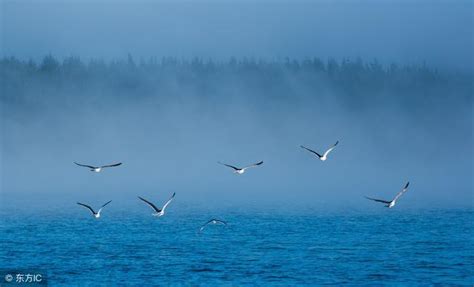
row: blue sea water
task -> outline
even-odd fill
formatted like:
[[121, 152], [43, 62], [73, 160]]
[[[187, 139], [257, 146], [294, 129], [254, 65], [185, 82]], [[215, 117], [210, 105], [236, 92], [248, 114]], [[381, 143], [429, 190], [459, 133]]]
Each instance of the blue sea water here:
[[10, 213], [2, 215], [0, 230], [0, 268], [38, 269], [47, 272], [49, 286], [271, 286], [366, 285], [429, 286], [438, 284], [446, 286], [472, 286], [474, 282], [474, 243], [473, 224], [474, 212], [470, 210], [391, 210], [381, 207], [380, 212], [295, 213], [250, 211], [246, 212], [221, 212], [219, 217], [229, 222], [228, 226], [210, 226], [199, 235], [197, 227], [211, 217], [200, 212], [168, 214], [161, 218], [155, 218], [146, 213], [116, 213], [104, 211], [101, 220], [96, 220], [84, 211], [67, 213]]

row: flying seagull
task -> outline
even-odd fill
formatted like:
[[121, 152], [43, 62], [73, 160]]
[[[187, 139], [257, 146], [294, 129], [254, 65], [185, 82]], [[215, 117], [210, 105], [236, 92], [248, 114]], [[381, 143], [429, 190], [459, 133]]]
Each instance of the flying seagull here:
[[366, 197], [367, 199], [386, 204], [385, 206], [389, 208], [391, 208], [395, 206], [396, 202], [400, 196], [404, 194], [407, 190], [409, 185], [409, 182], [407, 182], [403, 189], [397, 194], [393, 200], [389, 201], [383, 200], [367, 197]]
[[219, 224], [224, 225], [224, 226], [228, 224], [224, 221], [217, 219], [211, 219], [208, 221], [200, 227], [199, 232], [202, 232], [206, 226], [207, 227], [210, 224], [216, 225]]
[[254, 164], [241, 168], [236, 167], [231, 165], [220, 162], [217, 162], [220, 164], [231, 168], [234, 169], [234, 173], [238, 174], [242, 174], [244, 173], [246, 169], [258, 166], [264, 163], [262, 162], [264, 161], [260, 161], [260, 162]]
[[308, 148], [301, 145], [300, 147], [316, 155], [321, 161], [325, 161], [326, 160], [328, 155], [337, 145], [339, 141], [335, 141], [337, 142], [332, 146], [322, 155], [317, 152], [313, 150]]
[[82, 167], [86, 167], [90, 169], [90, 171], [96, 172], [97, 173], [102, 171], [102, 169], [112, 167], [116, 167], [121, 165], [123, 163], [117, 163], [108, 165], [100, 166], [96, 166], [86, 165], [75, 162], [73, 162], [77, 165]]
[[96, 213], [93, 209], [93, 208], [88, 205], [78, 202], [77, 203], [77, 204], [82, 206], [90, 210], [92, 214], [95, 218], [100, 218], [101, 213], [100, 215], [102, 209], [111, 202], [111, 200], [101, 206], [99, 210]]
[[159, 208], [155, 205], [149, 201], [139, 196], [137, 197], [141, 200], [148, 204], [155, 212], [156, 213], [152, 213], [153, 216], [157, 216], [159, 217], [164, 215], [165, 214], [165, 210], [166, 208], [173, 199], [175, 197], [175, 193], [173, 193], [173, 194], [170, 198], [164, 205], [161, 210], [160, 208]]

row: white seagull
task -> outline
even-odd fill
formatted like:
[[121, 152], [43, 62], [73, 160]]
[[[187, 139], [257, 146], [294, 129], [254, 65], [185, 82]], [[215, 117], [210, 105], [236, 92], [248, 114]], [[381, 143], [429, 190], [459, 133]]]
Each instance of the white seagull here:
[[218, 224], [226, 226], [227, 224], [226, 222], [218, 219], [211, 219], [208, 221], [200, 227], [199, 232], [202, 232], [207, 225], [211, 224], [216, 225]]
[[260, 162], [254, 164], [241, 168], [236, 167], [231, 165], [220, 162], [217, 162], [220, 164], [231, 168], [234, 169], [234, 173], [238, 174], [242, 174], [244, 173], [246, 169], [258, 166], [264, 163], [262, 162], [264, 161], [260, 161]]
[[93, 216], [98, 219], [101, 215], [101, 210], [107, 205], [111, 202], [111, 200], [104, 204], [103, 204], [97, 212], [94, 211], [93, 208], [88, 205], [78, 202], [77, 203], [77, 204], [82, 206], [90, 210]]
[[326, 160], [328, 155], [337, 145], [339, 141], [335, 141], [337, 142], [332, 146], [322, 155], [321, 155], [315, 151], [301, 145], [300, 147], [316, 155], [321, 161], [325, 161]]
[[100, 166], [96, 166], [86, 165], [75, 162], [73, 162], [77, 165], [82, 167], [86, 167], [90, 169], [90, 171], [92, 171], [98, 173], [102, 171], [102, 169], [112, 167], [116, 167], [121, 165], [123, 163], [117, 163], [108, 165]]
[[164, 205], [161, 209], [155, 206], [154, 204], [147, 200], [139, 196], [137, 197], [141, 200], [148, 204], [148, 205], [156, 212], [151, 214], [154, 216], [162, 217], [165, 213], [165, 210], [166, 208], [173, 199], [175, 197], [175, 193], [173, 193], [173, 194], [170, 198]]
[[395, 206], [396, 202], [400, 196], [404, 194], [407, 190], [409, 185], [409, 182], [407, 182], [403, 189], [397, 194], [393, 200], [389, 201], [377, 199], [374, 198], [366, 197], [367, 199], [386, 204], [385, 207], [391, 208]]

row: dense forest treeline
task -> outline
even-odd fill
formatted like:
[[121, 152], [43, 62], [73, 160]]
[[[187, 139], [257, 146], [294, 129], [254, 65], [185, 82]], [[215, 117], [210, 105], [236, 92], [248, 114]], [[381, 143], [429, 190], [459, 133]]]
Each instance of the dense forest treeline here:
[[244, 58], [240, 60], [232, 58], [228, 61], [218, 62], [196, 58], [189, 60], [181, 60], [171, 57], [165, 57], [161, 59], [153, 58], [146, 60], [141, 59], [138, 63], [129, 54], [128, 59], [108, 61], [93, 59], [87, 62], [82, 61], [79, 57], [67, 57], [62, 61], [48, 54], [39, 63], [32, 60], [25, 61], [10, 57], [0, 58], [0, 70], [3, 81], [40, 76], [55, 76], [57, 80], [85, 79], [98, 78], [109, 79], [116, 75], [137, 80], [144, 74], [159, 76], [165, 73], [174, 73], [179, 77], [200, 75], [204, 76], [224, 74], [245, 74], [275, 77], [291, 74], [300, 76], [304, 74], [316, 76], [337, 83], [345, 84], [354, 83], [364, 83], [369, 82], [374, 85], [392, 84], [405, 85], [420, 83], [434, 82], [451, 79], [457, 81], [464, 81], [471, 75], [442, 75], [435, 69], [430, 68], [425, 65], [400, 66], [393, 64], [386, 66], [381, 65], [377, 60], [366, 62], [359, 58], [355, 60], [344, 59], [340, 61], [330, 59], [326, 62], [318, 58], [308, 59], [300, 61], [287, 58], [283, 61], [273, 61], [257, 60], [253, 58]]
[[249, 58], [238, 59], [232, 58], [227, 61], [217, 61], [195, 58], [191, 60], [179, 60], [173, 57], [142, 59], [137, 61], [130, 54], [127, 59], [109, 61], [97, 60], [82, 61], [79, 57], [68, 57], [61, 60], [49, 55], [38, 62], [7, 57], [0, 60], [0, 77], [3, 103], [30, 103], [47, 100], [80, 102], [94, 97], [105, 98], [126, 98], [132, 95], [136, 100], [142, 97], [165, 97], [185, 94], [203, 100], [225, 100], [228, 95], [236, 92], [246, 94], [253, 100], [287, 100], [310, 97], [318, 97], [323, 93], [342, 99], [349, 107], [361, 107], [369, 101], [404, 101], [408, 104], [425, 104], [446, 99], [464, 102], [471, 102], [472, 90], [472, 75], [443, 73], [424, 65], [401, 66], [394, 64], [384, 66], [377, 61], [365, 62], [361, 59], [337, 61], [333, 59], [326, 61], [316, 58], [298, 61], [289, 59], [281, 61], [268, 61]]

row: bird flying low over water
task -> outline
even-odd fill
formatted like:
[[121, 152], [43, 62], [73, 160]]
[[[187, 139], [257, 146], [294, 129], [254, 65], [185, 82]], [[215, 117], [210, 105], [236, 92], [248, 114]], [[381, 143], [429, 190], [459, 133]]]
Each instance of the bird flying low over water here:
[[75, 162], [73, 162], [77, 165], [82, 167], [86, 167], [90, 169], [90, 171], [92, 171], [98, 173], [102, 171], [102, 169], [112, 167], [116, 167], [121, 165], [123, 163], [117, 163], [108, 165], [100, 166], [96, 166], [86, 165]]
[[241, 168], [237, 167], [227, 164], [221, 162], [217, 162], [220, 164], [231, 168], [234, 169], [234, 173], [238, 174], [242, 174], [244, 173], [246, 169], [259, 166], [259, 165], [263, 164], [263, 161], [260, 161], [260, 162]]
[[367, 197], [366, 198], [370, 200], [377, 201], [375, 202], [380, 202], [385, 204], [385, 207], [391, 208], [395, 206], [396, 202], [400, 196], [404, 194], [407, 190], [409, 185], [409, 182], [407, 182], [403, 189], [397, 194], [393, 200], [389, 201], [383, 200]]
[[208, 221], [200, 227], [199, 232], [201, 232], [210, 224], [214, 225], [218, 225], [218, 224], [226, 226], [227, 224], [226, 222], [218, 219], [211, 219]]
[[336, 141], [336, 143], [332, 146], [322, 155], [317, 152], [313, 150], [308, 148], [301, 145], [300, 147], [316, 155], [321, 161], [325, 161], [326, 160], [329, 153], [336, 147], [339, 142], [340, 141]]
[[148, 204], [155, 212], [156, 213], [152, 213], [153, 216], [157, 216], [160, 217], [164, 215], [166, 207], [168, 206], [175, 196], [175, 193], [173, 193], [173, 194], [170, 198], [164, 205], [161, 209], [149, 201], [139, 196], [137, 197], [141, 200]]
[[104, 204], [103, 204], [97, 212], [94, 211], [93, 208], [88, 205], [78, 202], [77, 203], [77, 204], [82, 206], [90, 210], [93, 216], [98, 219], [99, 217], [100, 219], [102, 209], [111, 202], [111, 200]]

